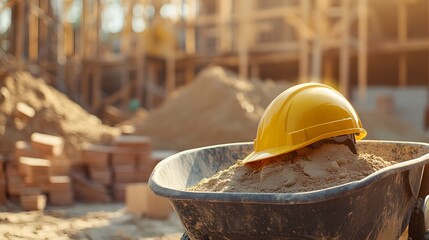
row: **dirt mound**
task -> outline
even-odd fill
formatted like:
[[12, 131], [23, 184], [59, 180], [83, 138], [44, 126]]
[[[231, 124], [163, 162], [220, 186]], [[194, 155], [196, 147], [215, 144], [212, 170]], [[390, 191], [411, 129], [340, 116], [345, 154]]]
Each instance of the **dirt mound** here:
[[[19, 140], [29, 140], [32, 133], [37, 132], [54, 135], [61, 136], [65, 139], [65, 154], [73, 161], [78, 160], [79, 155], [77, 154], [83, 144], [87, 142], [108, 142], [114, 135], [119, 134], [119, 130], [105, 125], [96, 117], [88, 113], [81, 107], [72, 101], [66, 96], [52, 87], [48, 85], [41, 79], [34, 78], [32, 75], [26, 72], [17, 72], [6, 75], [0, 82], [0, 153], [7, 154], [13, 151], [15, 142]], [[25, 103], [36, 111], [33, 118], [26, 122], [15, 117], [16, 108], [18, 103]]]
[[274, 83], [270, 81], [250, 80], [241, 80], [231, 73], [220, 67], [212, 67], [202, 71], [192, 83], [180, 89], [168, 98], [161, 107], [153, 111], [136, 125], [136, 134], [151, 136], [155, 148], [162, 149], [182, 150], [197, 147], [232, 142], [253, 141], [259, 120], [265, 108], [275, 97], [287, 88], [290, 84], [280, 83]]
[[300, 153], [296, 156], [291, 154], [287, 155], [283, 155], [264, 161], [246, 164], [240, 160], [228, 169], [219, 172], [212, 177], [203, 179], [196, 185], [187, 189], [191, 191], [218, 192], [277, 192], [281, 193], [292, 192], [303, 192], [323, 189], [361, 179], [378, 170], [395, 163], [394, 161], [386, 161], [380, 157], [371, 154], [363, 153], [356, 155], [351, 152], [347, 146], [343, 145], [338, 145], [326, 144], [317, 149], [302, 149]]
[[[143, 117], [136, 117], [125, 123], [135, 125], [136, 134], [152, 136], [154, 148], [160, 149], [183, 150], [198, 147], [232, 142], [251, 141], [255, 138], [258, 123], [264, 110], [276, 96], [292, 85], [291, 84], [268, 81], [254, 80], [240, 80], [233, 74], [219, 67], [212, 67], [202, 71], [192, 83], [180, 89], [167, 99], [163, 105]], [[359, 111], [359, 115], [362, 120], [364, 128], [368, 131], [367, 139], [406, 140], [421, 141], [425, 139], [424, 133], [420, 133], [409, 124], [395, 117], [376, 112]]]

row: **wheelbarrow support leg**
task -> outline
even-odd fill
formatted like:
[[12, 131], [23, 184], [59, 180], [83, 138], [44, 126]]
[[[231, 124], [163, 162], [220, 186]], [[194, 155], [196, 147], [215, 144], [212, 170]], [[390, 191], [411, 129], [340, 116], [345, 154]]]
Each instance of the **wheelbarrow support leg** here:
[[408, 240], [429, 240], [429, 233], [425, 231], [427, 231], [427, 226], [429, 223], [428, 219], [429, 215], [429, 211], [428, 204], [429, 198], [427, 195], [425, 199], [420, 198], [418, 199], [417, 200], [410, 218], [410, 221], [408, 231], [409, 235], [408, 236]]

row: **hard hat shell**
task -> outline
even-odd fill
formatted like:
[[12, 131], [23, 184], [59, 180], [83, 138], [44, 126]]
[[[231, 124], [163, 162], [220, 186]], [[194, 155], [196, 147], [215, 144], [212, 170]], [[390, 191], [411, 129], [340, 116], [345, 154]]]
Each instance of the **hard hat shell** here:
[[363, 139], [367, 134], [363, 127], [359, 118], [356, 112], [352, 106], [344, 96], [336, 90], [326, 85], [318, 83], [304, 83], [289, 88], [275, 98], [266, 109], [262, 116], [258, 126], [256, 138], [254, 142], [254, 151], [245, 158], [243, 162], [251, 162], [260, 160], [291, 152], [326, 138], [349, 134], [354, 134], [357, 140]]

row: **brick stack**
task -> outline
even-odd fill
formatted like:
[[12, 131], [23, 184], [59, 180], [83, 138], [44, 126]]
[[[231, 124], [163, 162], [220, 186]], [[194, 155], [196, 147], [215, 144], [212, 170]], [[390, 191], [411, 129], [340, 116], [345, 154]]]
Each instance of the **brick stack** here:
[[50, 204], [59, 206], [65, 205], [69, 205], [73, 204], [74, 200], [74, 198], [72, 184], [71, 180], [69, 176], [51, 176], [49, 179], [48, 191], [49, 195], [49, 202]]
[[13, 200], [19, 199], [21, 191], [24, 187], [24, 182], [22, 176], [19, 174], [17, 166], [13, 164], [6, 164], [6, 174], [7, 188], [7, 192], [10, 198]]
[[86, 165], [88, 170], [89, 176], [92, 182], [88, 182], [83, 176], [75, 176], [75, 179], [79, 184], [76, 185], [76, 189], [80, 199], [84, 201], [93, 202], [101, 201], [104, 202], [111, 202], [110, 189], [112, 182], [112, 174], [110, 161], [111, 151], [111, 147], [107, 146], [97, 145], [88, 145], [83, 148], [82, 155], [82, 160]]
[[92, 145], [85, 147], [82, 153], [82, 157], [88, 168], [88, 172], [90, 179], [94, 182], [102, 185], [107, 189], [109, 189], [113, 197], [117, 201], [124, 201], [125, 195], [126, 185], [130, 183], [147, 181], [152, 170], [149, 166], [151, 161], [151, 139], [143, 136], [136, 136], [124, 135], [119, 137], [118, 137], [113, 141], [113, 145], [109, 146]]
[[[120, 152], [113, 155], [113, 159], [117, 158], [122, 159], [122, 162], [128, 164], [128, 166], [134, 166], [134, 171], [128, 173], [134, 175], [134, 182], [146, 182], [149, 178], [150, 174], [152, 170], [151, 165], [152, 158], [151, 157], [152, 151], [151, 138], [144, 136], [139, 136], [123, 135], [116, 138], [113, 143], [117, 147], [121, 148], [123, 153]], [[121, 174], [125, 173], [119, 169], [119, 171], [117, 175], [114, 174], [114, 178], [116, 175], [115, 181], [129, 183], [133, 181], [121, 181]], [[126, 163], [126, 159], [128, 160]], [[114, 166], [115, 169], [115, 163]]]
[[6, 167], [7, 189], [10, 198], [19, 200], [24, 210], [43, 210], [48, 200], [51, 205], [70, 205], [74, 202], [72, 185], [69, 176], [70, 170], [70, 162], [63, 156], [64, 140], [60, 137], [37, 133], [31, 134], [31, 142], [20, 141], [16, 142], [15, 146], [14, 159]]

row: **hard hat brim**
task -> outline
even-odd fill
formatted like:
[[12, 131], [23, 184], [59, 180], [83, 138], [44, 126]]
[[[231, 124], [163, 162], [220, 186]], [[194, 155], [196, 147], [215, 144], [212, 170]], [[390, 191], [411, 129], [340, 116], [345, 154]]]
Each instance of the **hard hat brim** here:
[[[309, 145], [325, 138], [330, 137], [322, 135], [309, 141], [303, 143], [290, 146], [283, 146], [275, 148], [273, 148], [262, 151], [255, 152], [255, 151], [251, 152], [243, 161], [243, 163], [249, 163], [273, 157], [292, 152], [299, 149]], [[367, 132], [363, 129], [359, 129], [358, 133], [355, 132], [356, 130], [348, 132], [349, 131], [341, 131], [341, 133], [335, 134], [333, 134], [337, 136], [345, 134], [356, 134], [356, 140], [360, 140], [364, 138], [367, 134]]]

